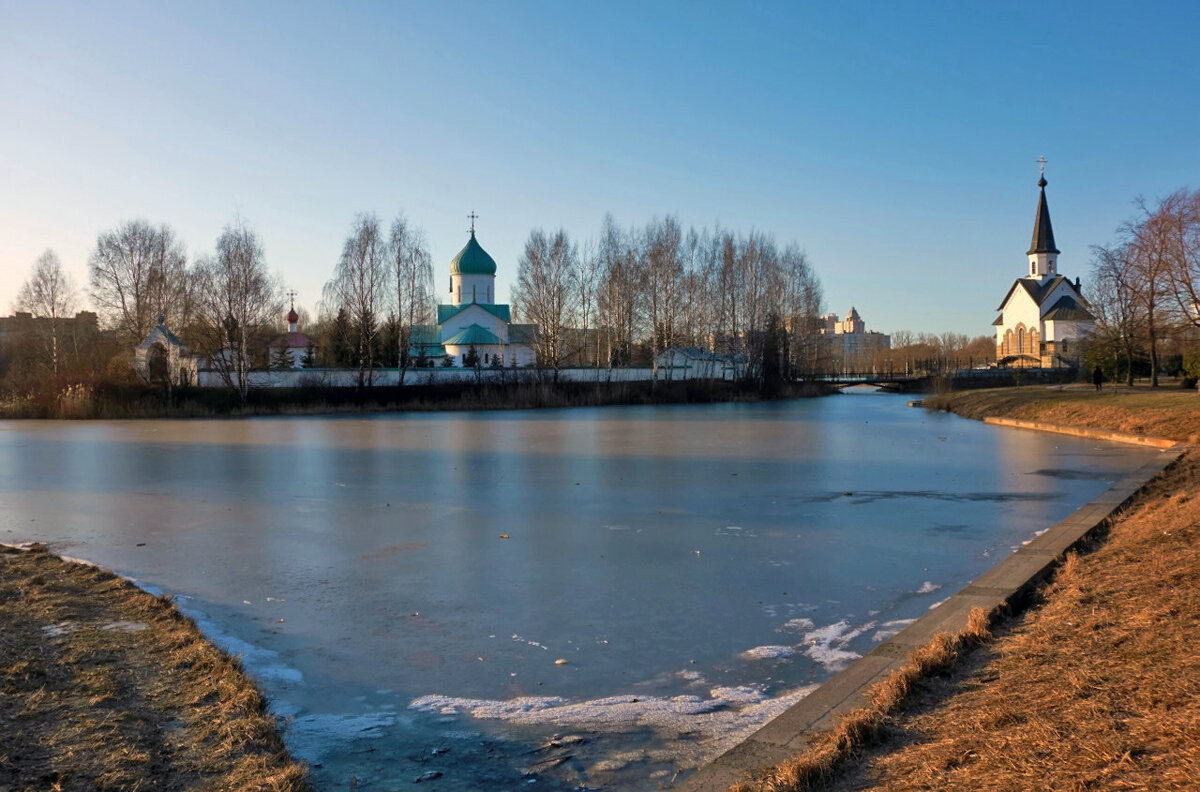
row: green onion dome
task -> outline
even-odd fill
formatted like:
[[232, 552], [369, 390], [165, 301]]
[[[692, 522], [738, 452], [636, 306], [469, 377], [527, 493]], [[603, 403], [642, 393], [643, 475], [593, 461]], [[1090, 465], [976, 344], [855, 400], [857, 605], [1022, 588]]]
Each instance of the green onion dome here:
[[452, 260], [450, 268], [451, 275], [496, 275], [496, 262], [478, 243], [472, 230], [468, 243]]

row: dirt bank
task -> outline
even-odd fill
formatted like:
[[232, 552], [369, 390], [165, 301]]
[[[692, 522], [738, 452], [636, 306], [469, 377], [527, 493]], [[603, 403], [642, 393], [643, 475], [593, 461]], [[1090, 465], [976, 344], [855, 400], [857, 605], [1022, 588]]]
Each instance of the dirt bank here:
[[192, 623], [167, 599], [155, 597], [107, 571], [61, 560], [39, 545], [27, 550], [0, 548], [0, 790], [309, 790], [302, 768], [288, 757], [263, 699], [235, 662], [207, 642]]

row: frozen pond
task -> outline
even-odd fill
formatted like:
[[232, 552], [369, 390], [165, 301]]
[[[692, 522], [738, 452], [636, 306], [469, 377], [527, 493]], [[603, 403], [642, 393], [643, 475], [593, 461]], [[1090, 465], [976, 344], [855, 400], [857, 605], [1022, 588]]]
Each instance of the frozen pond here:
[[1156, 452], [1079, 439], [997, 428], [906, 407], [904, 397], [870, 393], [784, 403], [214, 421], [0, 423], [0, 542], [42, 541], [174, 594], [216, 640], [242, 657], [282, 716], [293, 752], [311, 763], [319, 789], [396, 789], [427, 773], [435, 789], [510, 788], [536, 780], [538, 788], [606, 787], [652, 789], [718, 753], [923, 612]]

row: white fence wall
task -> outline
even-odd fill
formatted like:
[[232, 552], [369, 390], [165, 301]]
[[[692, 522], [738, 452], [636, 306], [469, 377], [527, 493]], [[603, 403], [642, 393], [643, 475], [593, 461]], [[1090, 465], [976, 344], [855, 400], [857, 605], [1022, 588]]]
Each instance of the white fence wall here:
[[[554, 379], [553, 371], [547, 370], [505, 368], [501, 369], [484, 368], [479, 370], [451, 367], [407, 369], [403, 384], [407, 386], [463, 382], [531, 382]], [[358, 371], [354, 369], [313, 369], [254, 371], [249, 373], [249, 385], [254, 388], [336, 387], [355, 387], [358, 382]], [[561, 368], [558, 373], [559, 381], [582, 382], [626, 382], [649, 381], [654, 378], [652, 367], [594, 368]], [[658, 370], [659, 381], [709, 378], [706, 370], [688, 366], [663, 367]], [[375, 386], [395, 386], [399, 384], [400, 369], [394, 368], [374, 369], [373, 382]], [[202, 387], [220, 387], [226, 384], [216, 370], [199, 370], [197, 383]]]

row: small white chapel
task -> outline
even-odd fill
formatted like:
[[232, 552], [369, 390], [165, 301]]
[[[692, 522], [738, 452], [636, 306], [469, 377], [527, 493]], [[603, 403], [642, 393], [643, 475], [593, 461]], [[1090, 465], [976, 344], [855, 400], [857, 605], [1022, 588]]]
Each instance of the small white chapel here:
[[1082, 343], [1092, 333], [1093, 317], [1082, 293], [1079, 277], [1072, 282], [1057, 271], [1057, 258], [1060, 252], [1056, 247], [1045, 191], [1048, 183], [1044, 176], [1045, 159], [1041, 158], [1040, 192], [1031, 245], [1028, 251], [1028, 274], [1015, 280], [999, 306], [1000, 314], [993, 323], [996, 329], [997, 361], [1000, 366], [1009, 367], [1071, 368], [1080, 366]]

